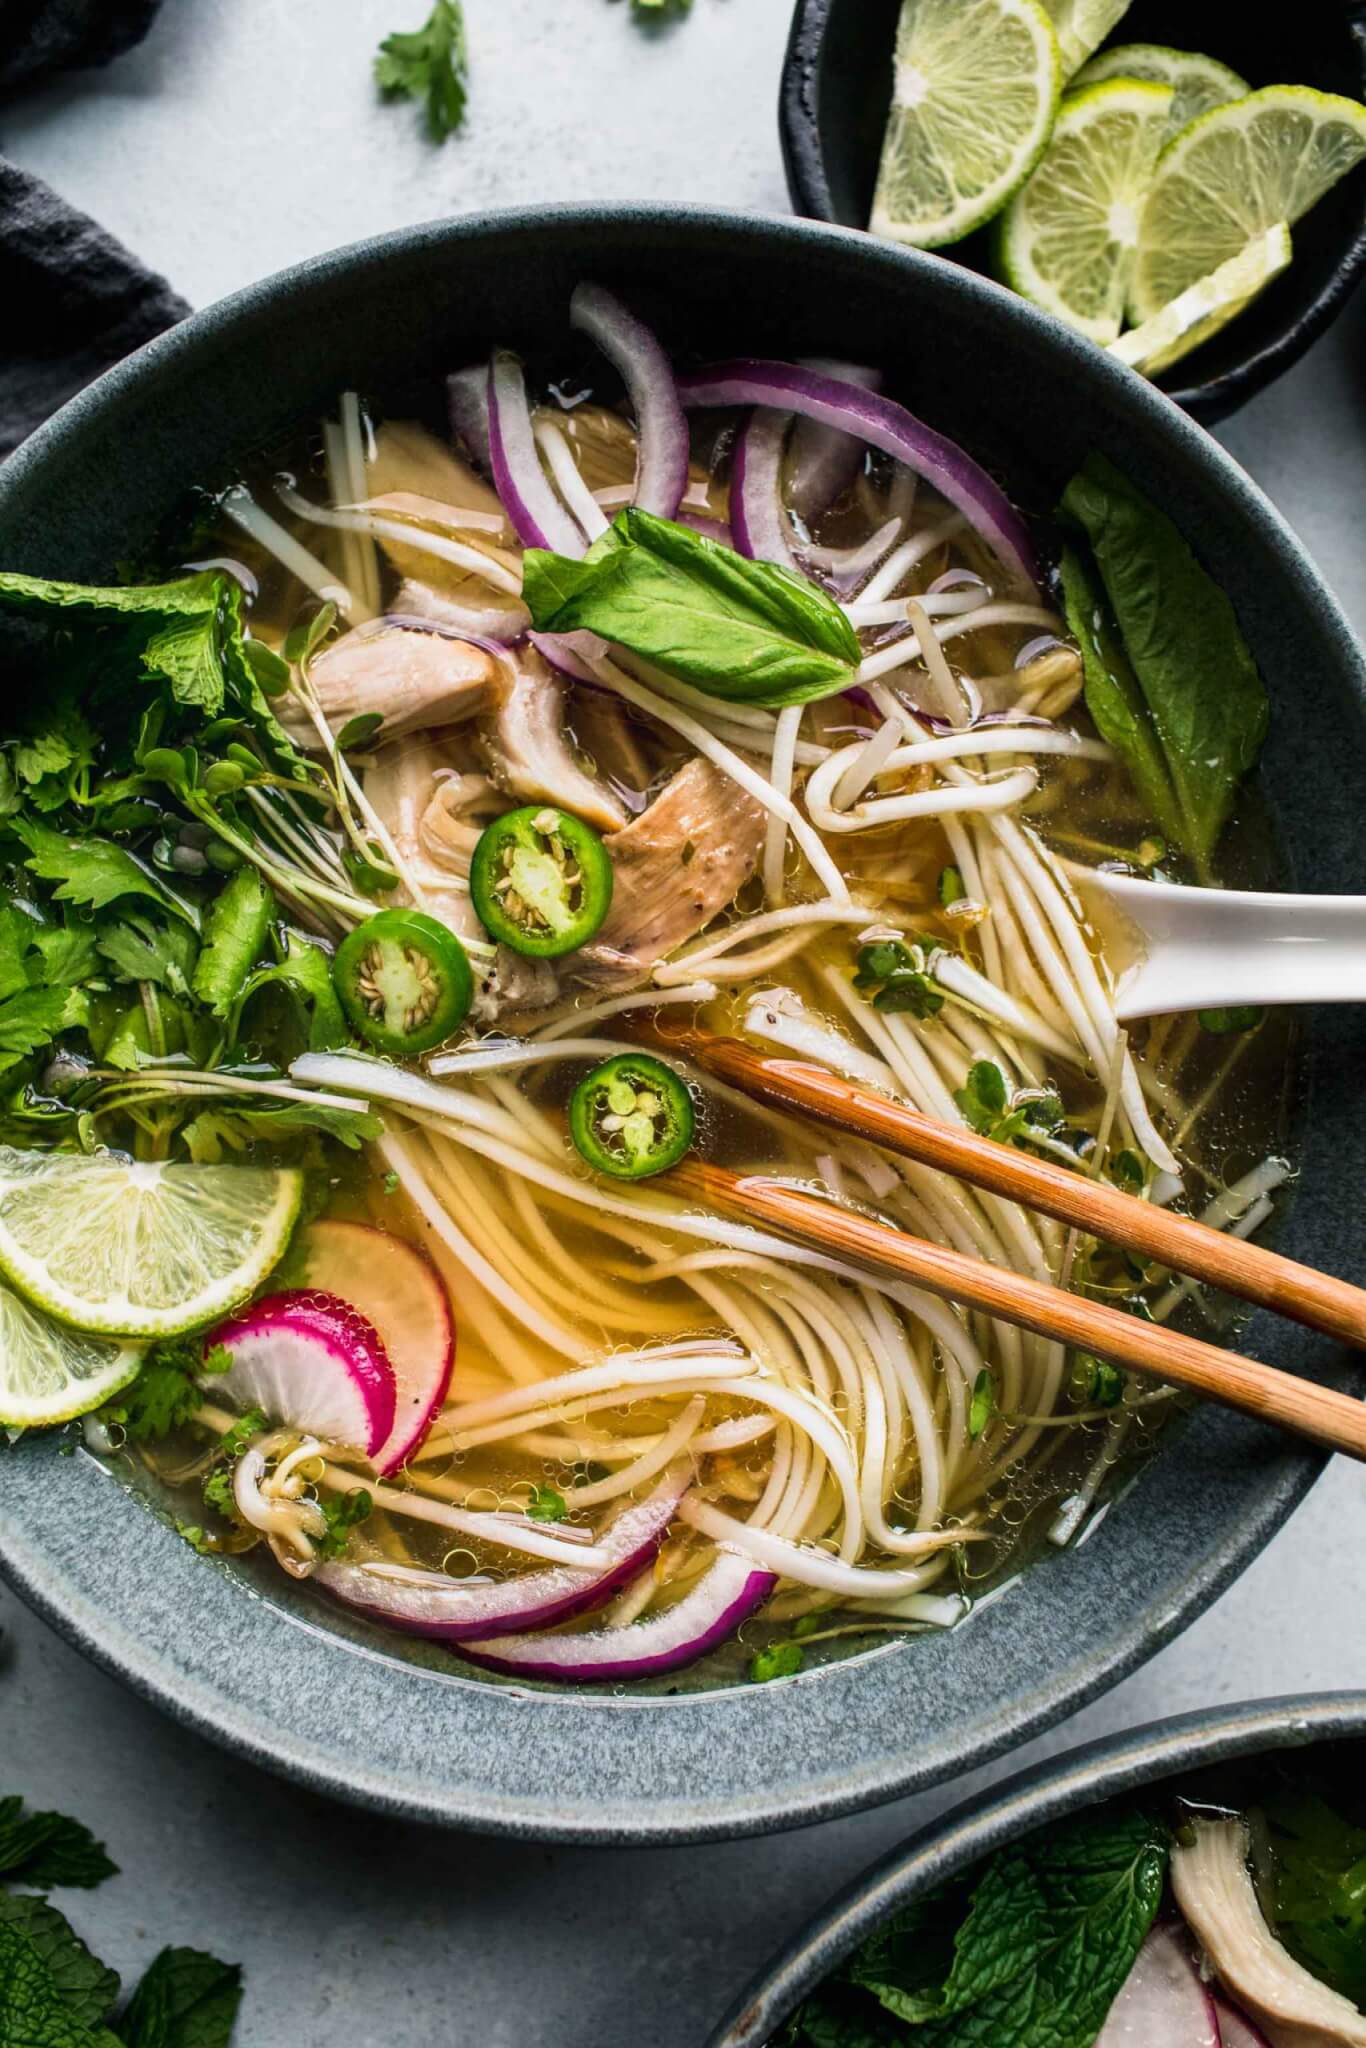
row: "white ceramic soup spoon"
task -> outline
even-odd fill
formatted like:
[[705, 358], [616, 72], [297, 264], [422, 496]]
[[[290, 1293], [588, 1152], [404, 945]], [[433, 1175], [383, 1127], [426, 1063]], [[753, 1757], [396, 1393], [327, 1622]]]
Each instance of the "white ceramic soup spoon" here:
[[1069, 864], [1069, 873], [1102, 917], [1107, 905], [1130, 930], [1134, 959], [1119, 977], [1115, 1007], [1120, 1022], [1158, 1014], [1251, 1005], [1366, 1001], [1366, 897], [1232, 891], [1155, 882]]

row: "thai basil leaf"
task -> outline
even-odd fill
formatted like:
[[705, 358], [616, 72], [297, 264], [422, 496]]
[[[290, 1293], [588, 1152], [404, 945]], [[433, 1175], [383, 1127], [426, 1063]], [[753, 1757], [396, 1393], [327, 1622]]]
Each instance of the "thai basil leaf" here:
[[627, 508], [581, 561], [534, 549], [524, 556], [524, 596], [537, 629], [553, 632], [589, 631], [650, 661], [669, 675], [719, 699], [773, 706], [804, 702], [848, 688], [855, 680], [861, 655], [856, 634], [837, 604], [817, 587], [772, 564], [749, 560], [712, 539], [634, 508]]
[[1084, 648], [1088, 706], [1103, 734], [1124, 758], [1160, 826], [1203, 869], [1207, 867], [1242, 781], [1257, 760], [1269, 720], [1266, 693], [1230, 601], [1201, 565], [1173, 523], [1101, 456], [1093, 454], [1064, 491], [1061, 514], [1085, 535], [1102, 584], [1110, 618], [1106, 621], [1093, 597], [1080, 599], [1076, 566], [1063, 576], [1070, 620]]

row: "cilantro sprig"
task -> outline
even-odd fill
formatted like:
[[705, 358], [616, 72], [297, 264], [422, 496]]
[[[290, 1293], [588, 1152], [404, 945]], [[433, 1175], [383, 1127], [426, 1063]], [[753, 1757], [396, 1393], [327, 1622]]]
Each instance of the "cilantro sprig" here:
[[468, 98], [468, 48], [461, 0], [437, 0], [427, 21], [416, 31], [391, 33], [381, 44], [374, 64], [377, 85], [384, 98], [411, 98], [422, 104], [427, 134], [433, 143], [442, 143], [464, 123]]

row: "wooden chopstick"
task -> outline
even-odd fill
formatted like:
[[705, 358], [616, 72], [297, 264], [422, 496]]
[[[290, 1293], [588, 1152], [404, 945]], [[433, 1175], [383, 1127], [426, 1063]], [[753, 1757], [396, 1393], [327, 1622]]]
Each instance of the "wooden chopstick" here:
[[1050, 1285], [926, 1241], [783, 1182], [688, 1159], [657, 1181], [708, 1206], [732, 1212], [751, 1223], [770, 1226], [789, 1238], [900, 1279], [945, 1298], [1180, 1386], [1366, 1462], [1366, 1403]]
[[943, 1171], [1187, 1275], [1360, 1348], [1366, 1348], [1366, 1290], [1128, 1194], [1109, 1184], [962, 1128], [949, 1126], [809, 1061], [764, 1053], [749, 1044], [653, 1013], [637, 1026], [663, 1047], [684, 1054], [718, 1078], [751, 1097]]

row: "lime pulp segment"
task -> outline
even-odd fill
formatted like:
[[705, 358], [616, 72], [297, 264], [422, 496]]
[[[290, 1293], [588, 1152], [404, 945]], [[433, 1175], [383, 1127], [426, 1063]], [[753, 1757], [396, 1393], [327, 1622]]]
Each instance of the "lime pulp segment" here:
[[1292, 260], [1290, 228], [1282, 221], [1208, 276], [1191, 286], [1141, 326], [1129, 330], [1110, 345], [1109, 352], [1147, 376], [1156, 376], [1214, 335], [1243, 310]]
[[1241, 76], [1217, 59], [1161, 45], [1136, 43], [1119, 45], [1102, 51], [1083, 66], [1072, 81], [1074, 89], [1122, 78], [1171, 85], [1174, 95], [1169, 118], [1169, 134], [1173, 136], [1202, 114], [1246, 95], [1251, 88]]
[[1053, 123], [1061, 82], [1060, 59], [1048, 17], [1038, 0], [903, 0], [896, 42], [894, 92], [870, 223], [873, 233], [927, 248], [958, 240], [991, 217], [1028, 174], [1043, 149]]
[[1173, 89], [1156, 83], [1120, 80], [1087, 88], [1065, 100], [1044, 159], [1002, 217], [999, 251], [1003, 275], [1013, 288], [1100, 343], [1110, 343], [1120, 331], [1144, 202], [1166, 130]]
[[86, 1414], [119, 1392], [137, 1374], [142, 1358], [142, 1349], [72, 1331], [56, 1324], [7, 1287], [0, 1285], [0, 1426], [22, 1429], [52, 1426]]
[[1127, 12], [1130, 0], [1046, 0], [1061, 54], [1064, 77], [1069, 80]]
[[1142, 218], [1130, 293], [1129, 316], [1140, 325], [1281, 221], [1293, 225], [1341, 178], [1366, 157], [1366, 107], [1352, 100], [1302, 87], [1272, 86], [1202, 115], [1168, 143], [1159, 160]]
[[4, 1147], [0, 1149], [0, 1270], [30, 1301], [67, 1324], [91, 1333], [146, 1338], [177, 1334], [221, 1315], [248, 1298], [285, 1250], [299, 1208], [303, 1178], [297, 1171], [256, 1166], [129, 1162], [111, 1155], [40, 1154]]

